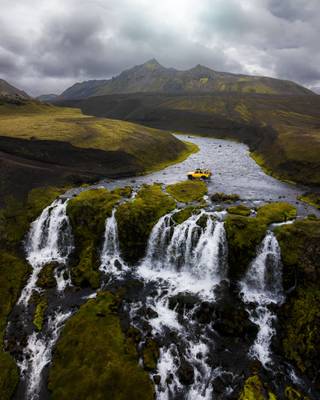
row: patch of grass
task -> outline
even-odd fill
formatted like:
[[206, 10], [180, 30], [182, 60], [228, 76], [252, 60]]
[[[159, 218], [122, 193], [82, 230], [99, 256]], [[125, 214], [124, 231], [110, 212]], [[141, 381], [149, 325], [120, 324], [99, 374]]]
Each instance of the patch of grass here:
[[320, 209], [320, 192], [308, 192], [298, 197], [298, 199], [308, 204], [317, 208], [318, 209]]
[[132, 340], [125, 337], [121, 329], [119, 318], [116, 312], [117, 304], [115, 297], [110, 292], [100, 292], [96, 299], [88, 300], [73, 317], [68, 320], [62, 332], [55, 351], [49, 374], [49, 388], [52, 400], [76, 399], [81, 400], [91, 399], [96, 400], [104, 399], [125, 400], [129, 399], [136, 400], [153, 400], [155, 391], [148, 375], [138, 364], [138, 357], [135, 346]]
[[0, 135], [5, 136], [30, 140], [55, 140], [68, 142], [77, 147], [103, 150], [108, 151], [123, 151], [132, 155], [138, 160], [144, 170], [157, 170], [173, 163], [181, 161], [198, 149], [192, 144], [185, 144], [167, 132], [124, 121], [100, 118], [83, 115], [79, 109], [56, 107], [50, 105], [38, 104], [30, 102], [23, 106], [0, 106]]
[[232, 203], [237, 201], [240, 200], [240, 196], [237, 194], [226, 194], [222, 192], [218, 192], [211, 195], [211, 201], [217, 203], [223, 202], [224, 203]]
[[56, 280], [54, 276], [54, 269], [58, 267], [57, 263], [51, 262], [53, 263], [49, 263], [42, 267], [38, 277], [37, 284], [38, 287], [45, 289], [56, 287]]
[[239, 400], [276, 400], [276, 396], [269, 390], [267, 389], [263, 383], [258, 375], [252, 375], [246, 380], [242, 391], [240, 395]]
[[244, 205], [237, 205], [239, 206], [229, 207], [227, 210], [229, 214], [233, 214], [237, 215], [248, 216], [252, 213], [251, 212], [250, 208], [249, 208]]
[[186, 207], [176, 213], [173, 214], [172, 219], [175, 223], [180, 224], [182, 223], [189, 218], [194, 214], [199, 212], [200, 211], [199, 208], [191, 206], [187, 206], [189, 207]]
[[297, 213], [296, 207], [288, 203], [284, 202], [276, 202], [274, 203], [267, 204], [261, 207], [257, 211], [257, 218], [264, 220], [267, 224], [279, 222], [283, 222], [294, 219], [296, 217]]
[[200, 201], [207, 192], [207, 188], [206, 184], [202, 181], [182, 181], [184, 182], [179, 182], [175, 184], [169, 185], [166, 187], [166, 191], [178, 201], [181, 202], [187, 203], [195, 201]]
[[36, 301], [36, 306], [33, 321], [33, 323], [37, 331], [41, 331], [43, 326], [44, 319], [45, 313], [46, 310], [48, 305], [47, 300], [45, 297], [41, 296], [40, 295]]
[[76, 250], [76, 257], [71, 269], [71, 274], [73, 282], [80, 287], [90, 286], [94, 288], [99, 288], [100, 275], [98, 270], [99, 258], [99, 251], [104, 231], [106, 218], [111, 216], [112, 209], [121, 198], [119, 194], [113, 193], [105, 189], [95, 189], [84, 191], [69, 201], [67, 206], [67, 210], [75, 240]]
[[158, 221], [160, 217], [173, 210], [176, 205], [175, 201], [168, 195], [162, 192], [161, 187], [155, 184], [151, 186], [145, 185], [139, 192], [133, 201], [121, 204], [117, 209], [116, 216], [118, 227], [120, 247], [124, 260], [133, 264], [137, 262], [140, 258], [144, 256], [148, 239], [153, 227]]
[[227, 236], [229, 252], [229, 257], [230, 275], [231, 279], [236, 280], [240, 279], [246, 271], [250, 262], [252, 261], [256, 254], [256, 249], [263, 239], [266, 233], [267, 225], [265, 221], [257, 218], [248, 217], [237, 215], [229, 215], [225, 222], [225, 227]]

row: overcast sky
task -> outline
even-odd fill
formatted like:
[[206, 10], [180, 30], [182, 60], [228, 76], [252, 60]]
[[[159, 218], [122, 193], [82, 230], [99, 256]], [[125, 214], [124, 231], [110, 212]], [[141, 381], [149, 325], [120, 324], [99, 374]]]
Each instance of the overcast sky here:
[[134, 65], [140, 64], [151, 58], [156, 58], [163, 66], [187, 69], [199, 63], [217, 70], [265, 75], [297, 81], [309, 87], [320, 86], [320, 0], [108, 0], [1, 0], [0, 27], [0, 77], [33, 95], [45, 93], [58, 93], [77, 81], [99, 78], [108, 78]]

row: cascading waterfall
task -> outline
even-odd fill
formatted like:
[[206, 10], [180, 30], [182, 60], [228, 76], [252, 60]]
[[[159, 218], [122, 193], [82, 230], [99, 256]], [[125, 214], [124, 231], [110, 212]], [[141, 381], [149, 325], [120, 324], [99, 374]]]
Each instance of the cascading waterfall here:
[[[36, 283], [40, 272], [43, 266], [47, 263], [52, 262], [56, 262], [62, 265], [66, 265], [69, 255], [73, 248], [73, 243], [70, 225], [66, 213], [67, 201], [57, 199], [49, 206], [44, 209], [41, 214], [31, 225], [26, 244], [27, 259], [32, 267], [32, 272], [30, 277], [20, 296], [18, 303], [27, 306], [33, 290], [37, 289]], [[55, 272], [58, 290], [63, 290], [70, 281], [69, 279], [64, 279], [64, 270], [60, 268], [60, 271]]]
[[126, 267], [123, 262], [120, 255], [119, 245], [118, 238], [118, 230], [117, 223], [115, 215], [117, 209], [113, 209], [111, 217], [107, 218], [105, 224], [104, 240], [100, 260], [100, 271], [106, 273], [110, 273], [114, 275], [117, 275], [121, 274], [123, 270], [126, 270]]
[[34, 332], [29, 336], [23, 359], [18, 363], [22, 376], [27, 376], [27, 399], [34, 400], [38, 399], [38, 393], [43, 369], [51, 362], [52, 350], [59, 337], [60, 332], [64, 325], [64, 322], [71, 316], [72, 312], [64, 312], [58, 311], [48, 318], [46, 333], [38, 333]]
[[[70, 226], [66, 212], [67, 202], [61, 199], [57, 199], [51, 205], [44, 209], [40, 216], [32, 223], [26, 243], [26, 248], [27, 258], [33, 269], [30, 277], [26, 285], [22, 291], [18, 304], [27, 310], [29, 301], [33, 291], [41, 291], [36, 284], [40, 272], [42, 268], [46, 263], [55, 262], [59, 264], [54, 273], [57, 284], [57, 293], [63, 292], [67, 286], [71, 284], [69, 272], [64, 267], [73, 248], [73, 240]], [[17, 361], [23, 379], [26, 383], [26, 399], [38, 399], [38, 393], [43, 369], [50, 362], [51, 358], [52, 349], [58, 339], [59, 333], [66, 319], [71, 315], [71, 311], [63, 311], [58, 307], [47, 316], [47, 321], [42, 332], [34, 332], [29, 335], [27, 344], [23, 351], [22, 358]]]
[[[175, 308], [170, 307], [170, 299], [180, 295], [189, 295], [196, 296], [201, 301], [215, 302], [214, 288], [226, 277], [227, 269], [227, 248], [225, 231], [223, 222], [215, 219], [213, 214], [203, 212], [199, 215], [194, 215], [181, 224], [176, 225], [172, 222], [170, 214], [160, 219], [153, 229], [149, 241], [147, 255], [139, 267], [137, 273], [147, 283], [155, 284], [158, 294], [145, 298], [146, 306], [155, 313], [155, 317], [149, 320], [155, 336], [160, 336], [169, 330], [176, 332], [179, 344], [175, 343], [162, 347], [158, 364], [158, 372], [161, 377], [161, 381], [157, 388], [157, 398], [161, 400], [167, 400], [183, 394], [185, 399], [211, 399], [212, 393], [211, 381], [214, 373], [206, 360], [210, 352], [209, 343], [213, 341], [208, 337], [210, 329], [208, 326], [201, 326], [194, 322], [193, 314], [198, 310], [196, 305], [190, 310], [179, 316]], [[192, 369], [192, 383], [186, 386], [179, 380], [179, 369], [182, 364], [182, 358]], [[205, 228], [201, 227], [198, 223], [200, 217], [206, 217]], [[136, 309], [132, 308], [132, 320]]]
[[244, 278], [240, 283], [240, 294], [244, 302], [247, 306], [250, 320], [258, 326], [259, 330], [255, 341], [250, 350], [250, 356], [258, 359], [265, 367], [272, 362], [270, 347], [272, 338], [275, 333], [274, 324], [276, 317], [272, 310], [268, 307], [271, 305], [280, 305], [284, 300], [282, 285], [282, 275], [281, 254], [279, 245], [275, 236], [271, 231], [268, 231], [258, 250], [257, 255], [251, 264]]

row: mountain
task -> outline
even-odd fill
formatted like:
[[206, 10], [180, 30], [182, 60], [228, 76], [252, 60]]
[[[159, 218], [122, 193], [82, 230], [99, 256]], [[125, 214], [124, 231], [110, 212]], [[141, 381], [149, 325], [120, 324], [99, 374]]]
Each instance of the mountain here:
[[13, 98], [21, 98], [26, 99], [30, 98], [27, 93], [9, 84], [9, 83], [2, 79], [0, 79], [0, 97]]
[[198, 65], [191, 69], [184, 71], [180, 71], [173, 68], [166, 68], [160, 64], [154, 58], [143, 64], [124, 71], [114, 78], [107, 80], [96, 80], [77, 83], [62, 93], [60, 99], [66, 100], [73, 99], [80, 99], [109, 94], [148, 93], [170, 93], [174, 94], [183, 93], [219, 93], [223, 92], [250, 93], [282, 95], [296, 95], [313, 94], [312, 91], [293, 82], [289, 81], [265, 77], [233, 74], [225, 72], [218, 72], [202, 65]]
[[56, 94], [44, 94], [42, 95], [41, 95], [36, 98], [38, 101], [45, 102], [52, 102], [58, 98], [60, 96]]

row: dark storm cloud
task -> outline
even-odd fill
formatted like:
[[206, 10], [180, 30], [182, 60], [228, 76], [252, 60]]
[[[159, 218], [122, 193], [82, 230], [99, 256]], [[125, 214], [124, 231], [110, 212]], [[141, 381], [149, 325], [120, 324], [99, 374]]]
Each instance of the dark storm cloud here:
[[200, 63], [215, 69], [234, 72], [264, 74], [297, 81], [308, 86], [320, 86], [320, 57], [319, 34], [320, 5], [318, 0], [166, 0], [157, 3], [146, 0], [47, 0], [21, 0], [17, 2], [2, 0], [2, 12], [0, 16], [0, 77], [6, 79], [33, 94], [48, 92], [59, 92], [76, 81], [97, 78], [107, 78], [155, 56], [163, 65], [186, 69]]

